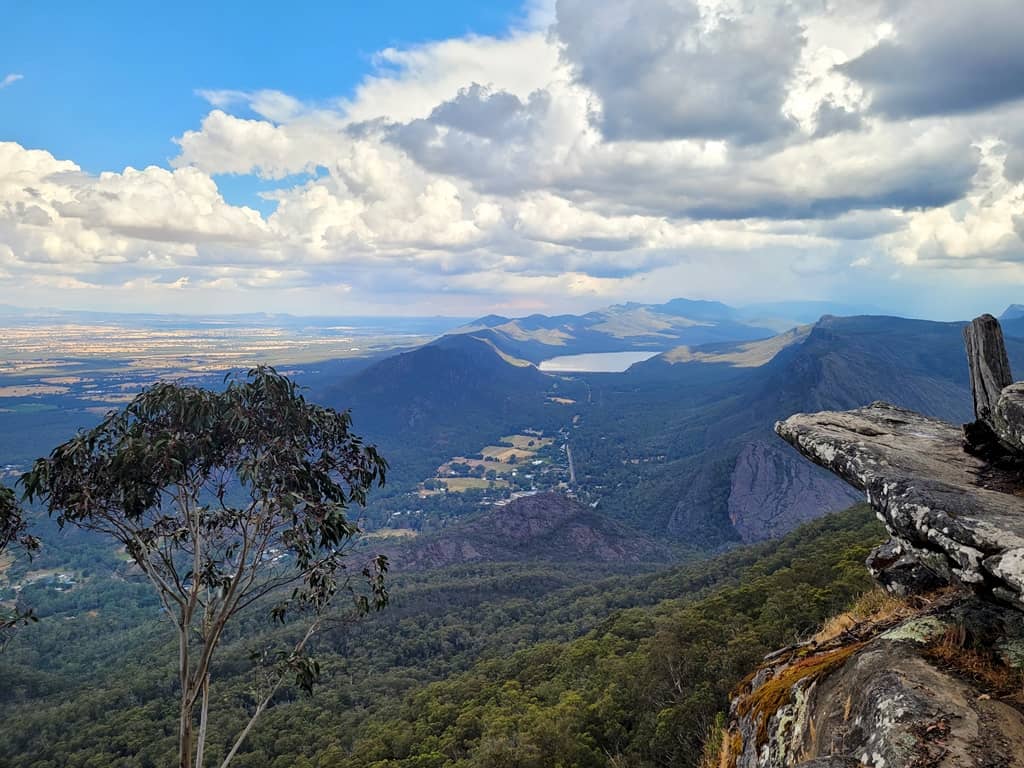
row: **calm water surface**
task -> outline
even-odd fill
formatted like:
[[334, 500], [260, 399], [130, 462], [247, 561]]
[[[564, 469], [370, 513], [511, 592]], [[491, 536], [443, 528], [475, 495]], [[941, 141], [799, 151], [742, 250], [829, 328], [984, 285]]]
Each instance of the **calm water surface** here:
[[649, 359], [660, 353], [656, 351], [625, 351], [623, 352], [597, 353], [590, 353], [555, 357], [541, 362], [539, 366], [540, 370], [548, 372], [623, 372], [635, 363]]

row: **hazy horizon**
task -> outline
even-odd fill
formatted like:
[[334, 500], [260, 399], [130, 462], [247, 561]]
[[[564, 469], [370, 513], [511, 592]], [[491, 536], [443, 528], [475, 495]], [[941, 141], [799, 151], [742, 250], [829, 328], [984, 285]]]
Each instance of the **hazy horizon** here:
[[[233, 318], [249, 316], [286, 317], [299, 319], [344, 320], [374, 319], [459, 321], [463, 322], [476, 320], [491, 314], [496, 314], [514, 319], [534, 314], [555, 316], [565, 314], [578, 315], [632, 303], [647, 305], [656, 305], [665, 302], [644, 302], [626, 297], [622, 302], [594, 304], [572, 311], [555, 306], [549, 311], [506, 315], [498, 312], [468, 315], [399, 313], [334, 314], [293, 312], [278, 312], [260, 309], [248, 311], [160, 311], [101, 309], [85, 307], [26, 306], [8, 302], [0, 303], [0, 315], [12, 309], [16, 314], [57, 313], [115, 316], [202, 318]], [[755, 310], [805, 305], [806, 309], [800, 314], [806, 314], [813, 305], [822, 305], [822, 314], [855, 315], [882, 315], [943, 322], [967, 320], [971, 317], [914, 315], [891, 308], [863, 305], [846, 305], [842, 302], [798, 298], [766, 302], [735, 303], [721, 302], [734, 309], [750, 313]], [[981, 312], [998, 316], [1015, 303], [985, 309]], [[714, 298], [674, 296], [667, 300], [687, 300], [717, 302]]]

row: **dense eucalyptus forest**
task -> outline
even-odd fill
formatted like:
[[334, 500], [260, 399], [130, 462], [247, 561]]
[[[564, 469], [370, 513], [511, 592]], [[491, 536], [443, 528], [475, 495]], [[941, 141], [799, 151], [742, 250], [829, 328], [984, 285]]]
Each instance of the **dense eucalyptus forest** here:
[[[581, 568], [569, 573], [556, 563], [486, 563], [394, 577], [389, 608], [356, 624], [331, 625], [319, 634], [312, 649], [321, 664], [320, 682], [310, 695], [292, 681], [283, 687], [234, 760], [241, 766], [606, 766], [697, 765], [706, 737], [727, 705], [729, 691], [767, 651], [813, 633], [820, 623], [870, 587], [862, 558], [881, 538], [880, 528], [864, 507], [813, 522], [782, 540], [739, 549], [705, 561], [644, 573]], [[3, 719], [0, 728], [5, 763], [14, 766], [164, 766], [176, 760], [178, 690], [174, 633], [147, 584], [123, 570], [65, 594], [39, 591], [29, 596], [42, 620], [14, 638], [4, 656]], [[208, 756], [223, 757], [256, 703], [251, 657], [263, 649], [294, 640], [299, 629], [289, 625], [268, 628], [262, 615], [248, 614], [227, 633], [214, 672]]]

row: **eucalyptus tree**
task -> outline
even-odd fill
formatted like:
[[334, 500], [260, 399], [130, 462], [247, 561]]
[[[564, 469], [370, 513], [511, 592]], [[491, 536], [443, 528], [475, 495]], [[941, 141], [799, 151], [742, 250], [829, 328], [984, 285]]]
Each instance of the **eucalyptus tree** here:
[[111, 413], [94, 429], [80, 433], [57, 448], [22, 477], [26, 498], [41, 501], [62, 526], [70, 524], [111, 537], [122, 545], [150, 582], [177, 628], [180, 695], [178, 752], [181, 768], [204, 766], [212, 661], [231, 619], [246, 609], [262, 606], [276, 622], [295, 616], [306, 622], [294, 645], [277, 655], [272, 674], [254, 702], [249, 720], [220, 765], [226, 766], [286, 678], [309, 689], [320, 670], [307, 653], [308, 642], [328, 615], [333, 599], [340, 591], [352, 598], [351, 610], [361, 614], [386, 605], [386, 558], [372, 558], [356, 569], [346, 567], [346, 550], [360, 529], [346, 514], [353, 504], [363, 505], [372, 486], [384, 483], [387, 464], [377, 451], [350, 431], [351, 415], [307, 402], [293, 381], [264, 365], [232, 379], [221, 392], [175, 383], [158, 383], [144, 390], [121, 411]]
[[[0, 484], [0, 555], [14, 545], [30, 555], [39, 549], [39, 541], [28, 533], [28, 527], [14, 491]], [[12, 630], [19, 625], [36, 619], [32, 610], [18, 607], [12, 610], [0, 610], [0, 648], [4, 645]]]

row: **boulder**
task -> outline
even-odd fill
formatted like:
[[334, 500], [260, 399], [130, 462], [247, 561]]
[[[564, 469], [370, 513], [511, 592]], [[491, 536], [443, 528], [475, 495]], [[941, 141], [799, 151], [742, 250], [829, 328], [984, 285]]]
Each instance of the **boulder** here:
[[930, 591], [950, 582], [952, 578], [951, 570], [940, 555], [913, 548], [901, 540], [894, 538], [873, 550], [867, 559], [866, 564], [870, 573], [881, 585], [894, 594], [902, 596]]

